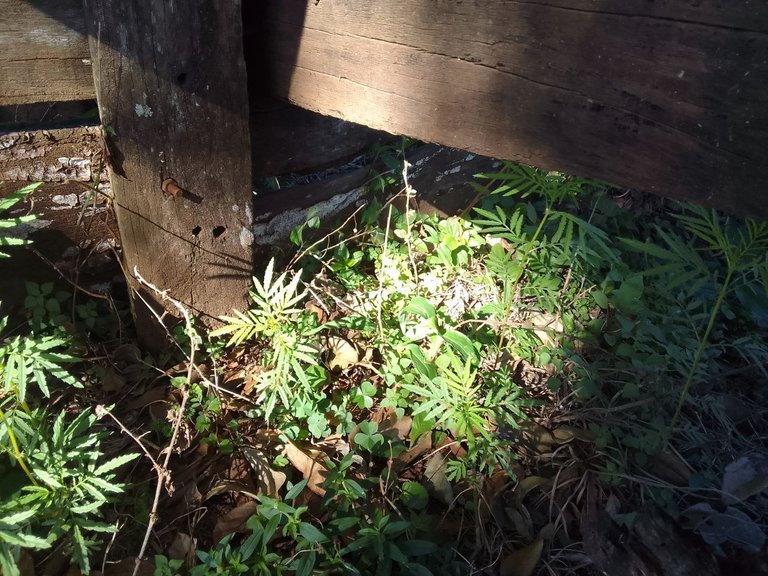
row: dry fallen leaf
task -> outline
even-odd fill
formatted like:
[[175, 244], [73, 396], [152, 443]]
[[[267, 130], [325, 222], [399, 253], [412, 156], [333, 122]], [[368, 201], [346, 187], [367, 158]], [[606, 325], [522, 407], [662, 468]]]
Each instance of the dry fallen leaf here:
[[679, 486], [688, 486], [691, 475], [691, 471], [686, 462], [675, 453], [668, 451], [664, 451], [653, 456], [648, 465], [648, 469], [656, 476], [672, 484]]
[[[110, 564], [107, 573], [111, 576], [132, 576], [136, 565], [136, 557], [128, 557], [114, 564]], [[147, 560], [141, 560], [139, 563], [139, 568], [136, 576], [152, 576], [154, 572], [154, 562]], [[102, 574], [97, 571], [93, 571], [90, 573], [94, 576], [98, 576]], [[67, 576], [71, 576], [69, 572]], [[79, 569], [77, 573], [79, 575]]]
[[497, 470], [493, 475], [482, 483], [482, 496], [478, 504], [478, 516], [482, 523], [489, 521], [493, 512], [493, 507], [496, 503], [497, 499], [501, 498], [510, 484], [509, 476], [503, 471]]
[[242, 452], [256, 476], [255, 480], [257, 488], [259, 494], [263, 494], [275, 498], [280, 490], [287, 478], [285, 473], [271, 469], [270, 464], [264, 452], [250, 447], [243, 447]]
[[175, 559], [182, 560], [186, 563], [192, 563], [195, 557], [195, 553], [197, 546], [197, 540], [186, 533], [178, 532], [168, 550], [168, 557], [171, 559]]
[[314, 312], [316, 315], [318, 320], [318, 324], [323, 325], [328, 319], [328, 315], [322, 307], [315, 303], [310, 301], [305, 305], [305, 310], [309, 312]]
[[260, 383], [259, 376], [264, 370], [264, 368], [257, 364], [251, 364], [246, 371], [245, 369], [244, 378], [244, 382], [243, 395], [249, 396]]
[[515, 490], [515, 494], [521, 502], [530, 491], [538, 487], [551, 482], [549, 479], [538, 476], [530, 476], [520, 480]]
[[223, 480], [218, 482], [208, 490], [205, 496], [205, 500], [208, 500], [223, 493], [230, 492], [243, 495], [254, 499], [258, 496], [255, 492], [252, 487], [242, 482], [235, 480]]
[[355, 346], [345, 339], [337, 336], [331, 336], [327, 338], [327, 343], [329, 354], [328, 367], [333, 371], [342, 371], [359, 362], [359, 354]]
[[557, 316], [543, 312], [541, 313], [533, 313], [528, 318], [528, 322], [534, 327], [534, 332], [545, 346], [555, 344], [553, 334], [555, 334], [563, 332], [563, 324]]
[[533, 536], [533, 524], [529, 513], [526, 507], [519, 503], [513, 503], [504, 507], [503, 511], [505, 519], [508, 523], [510, 528], [520, 537], [525, 540], [530, 540]]
[[751, 454], [740, 458], [726, 466], [722, 484], [723, 495], [722, 499], [725, 504], [734, 504], [740, 501], [745, 500], [768, 489], [768, 457], [760, 454]]
[[371, 416], [370, 420], [379, 424], [378, 431], [385, 436], [393, 439], [397, 439], [404, 442], [409, 437], [412, 426], [412, 418], [409, 416], [397, 417], [393, 409], [389, 408], [378, 408], [375, 413]]
[[529, 449], [538, 454], [546, 454], [551, 453], [556, 443], [555, 439], [547, 429], [532, 420], [528, 420], [520, 423], [519, 432], [523, 444]]
[[307, 488], [319, 496], [324, 496], [326, 491], [321, 485], [324, 481], [327, 474], [327, 470], [321, 462], [322, 454], [321, 452], [311, 455], [297, 447], [296, 445], [289, 441], [285, 446], [284, 454], [295, 468], [302, 473], [303, 477], [308, 481]]
[[613, 494], [610, 494], [605, 504], [605, 509], [608, 514], [615, 520], [617, 515], [620, 514], [621, 508], [621, 503], [617, 497]]
[[129, 410], [140, 409], [152, 405], [155, 403], [163, 401], [167, 399], [167, 391], [165, 386], [154, 386], [145, 391], [146, 392], [122, 405]]
[[509, 476], [503, 470], [497, 470], [492, 476], [484, 481], [482, 487], [482, 492], [484, 499], [488, 502], [490, 502], [498, 496], [507, 486], [510, 482]]
[[196, 483], [193, 478], [185, 479], [186, 471], [180, 472], [174, 479], [177, 489], [173, 501], [173, 505], [169, 507], [168, 514], [173, 517], [179, 517], [184, 515], [198, 507], [203, 502], [203, 496], [200, 492]]
[[[22, 549], [20, 553], [17, 565], [21, 576], [35, 576], [34, 561], [30, 553]], [[0, 576], [2, 573], [0, 571]]]
[[126, 379], [123, 375], [119, 373], [113, 368], [108, 366], [104, 372], [101, 383], [102, 390], [106, 392], [112, 392], [120, 390], [124, 388], [126, 383]]
[[530, 576], [532, 575], [541, 556], [544, 541], [539, 538], [527, 546], [512, 553], [503, 559], [500, 568], [499, 576]]
[[393, 469], [396, 471], [401, 470], [414, 462], [423, 455], [423, 454], [432, 449], [432, 441], [431, 434], [422, 434], [416, 443], [409, 449], [398, 456], [393, 463]]
[[454, 500], [454, 496], [453, 489], [446, 473], [446, 458], [441, 452], [436, 452], [429, 460], [424, 473], [424, 478], [428, 491], [435, 497], [446, 505], [450, 506]]
[[577, 433], [576, 429], [570, 426], [565, 425], [557, 428], [552, 431], [552, 435], [558, 444], [565, 444], [570, 442], [577, 437]]
[[222, 538], [228, 534], [236, 532], [246, 532], [246, 521], [257, 512], [257, 503], [253, 501], [249, 501], [237, 507], [218, 519], [213, 530], [213, 542], [218, 543]]

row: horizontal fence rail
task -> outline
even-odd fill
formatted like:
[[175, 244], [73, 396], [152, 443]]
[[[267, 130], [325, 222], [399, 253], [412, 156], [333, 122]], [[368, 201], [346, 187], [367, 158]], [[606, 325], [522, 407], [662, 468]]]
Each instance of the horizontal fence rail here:
[[272, 30], [267, 58], [274, 64], [276, 92], [300, 106], [378, 128], [489, 155], [606, 180], [629, 187], [714, 204], [747, 214], [768, 215], [765, 186], [768, 164], [763, 160], [768, 124], [768, 3], [646, 1], [636, 0], [588, 0], [437, 2], [425, 0], [389, 0], [385, 2], [361, 2], [357, 0], [271, 0], [267, 19]]
[[[625, 186], [715, 205], [744, 214], [766, 216], [768, 212], [764, 183], [768, 177], [768, 164], [762, 159], [768, 126], [768, 4], [760, 2], [605, 0], [551, 0], [544, 2], [501, 0], [458, 1], [398, 0], [363, 2], [356, 0], [266, 0], [256, 8], [259, 34], [246, 37], [246, 48], [252, 41], [265, 64], [256, 83], [303, 108], [375, 128], [497, 157], [604, 179]], [[0, 0], [0, 105], [89, 98], [95, 95], [80, 0]]]

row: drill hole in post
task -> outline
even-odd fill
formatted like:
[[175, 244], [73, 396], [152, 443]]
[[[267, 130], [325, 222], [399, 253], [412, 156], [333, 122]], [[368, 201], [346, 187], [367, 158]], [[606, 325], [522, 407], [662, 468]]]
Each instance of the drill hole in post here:
[[192, 230], [192, 235], [196, 237], [199, 235], [202, 229], [201, 226], [195, 226]]
[[223, 226], [218, 226], [213, 229], [212, 233], [215, 239], [219, 237], [225, 232], [226, 228]]

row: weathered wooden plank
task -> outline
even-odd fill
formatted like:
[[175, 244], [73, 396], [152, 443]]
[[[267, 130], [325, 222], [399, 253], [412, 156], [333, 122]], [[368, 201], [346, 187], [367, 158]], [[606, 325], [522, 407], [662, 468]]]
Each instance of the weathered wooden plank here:
[[719, 0], [613, 0], [608, 2], [601, 0], [525, 0], [517, 2], [551, 8], [559, 8], [572, 13], [599, 13], [631, 18], [649, 18], [709, 26], [723, 29], [760, 32], [768, 32], [768, 5], [762, 2], [743, 1], [731, 2]]
[[260, 135], [252, 143], [252, 157], [255, 177], [275, 176], [295, 172], [317, 171], [340, 163], [393, 136], [336, 118], [320, 115], [275, 99], [260, 99], [254, 102], [252, 98], [250, 113], [252, 130]]
[[95, 95], [87, 39], [83, 33], [84, 27], [82, 0], [0, 0], [0, 105], [23, 104], [38, 102], [93, 99]]
[[[107, 204], [106, 195], [93, 200], [90, 192], [79, 182], [47, 182], [11, 208], [7, 215], [14, 217], [34, 213], [38, 218], [12, 230], [15, 236], [32, 240], [32, 250], [20, 248], [12, 250], [13, 258], [0, 258], [0, 315], [23, 320], [27, 312], [24, 303], [27, 282], [58, 281], [58, 288], [73, 293], [73, 288], [59, 277], [59, 273], [88, 291], [96, 293], [110, 293], [115, 299], [124, 300], [125, 288], [119, 264], [115, 255], [120, 241], [113, 235], [117, 228]], [[28, 182], [0, 181], [0, 198], [4, 198], [25, 186]]]
[[99, 128], [94, 126], [77, 128], [66, 128], [46, 130], [12, 132], [0, 135], [0, 181], [39, 181], [48, 182], [91, 181], [103, 169], [102, 146]]
[[[416, 192], [414, 199], [416, 209], [423, 214], [438, 214], [442, 216], [460, 215], [473, 206], [478, 194], [471, 186], [472, 175], [479, 173], [496, 171], [500, 163], [492, 158], [477, 155], [461, 150], [426, 144], [406, 153], [406, 158], [410, 166], [408, 170], [408, 183]], [[401, 209], [405, 209], [404, 203]]]
[[371, 3], [352, 0], [272, 0], [270, 46], [276, 92], [300, 106], [366, 125], [488, 155], [600, 178], [630, 187], [714, 204], [744, 213], [768, 215], [765, 187], [768, 169], [762, 155], [768, 132], [768, 7], [763, 3], [686, 2], [629, 0], [524, 2], [513, 0], [444, 1], [404, 0]]
[[335, 220], [333, 219], [359, 202], [363, 202], [366, 194], [366, 183], [370, 177], [370, 168], [365, 167], [321, 181], [298, 186], [265, 196], [257, 198], [254, 203], [255, 212], [254, 225], [254, 242], [263, 255], [273, 251], [276, 246], [287, 245], [291, 231], [313, 215], [321, 219], [324, 227]]
[[[127, 270], [132, 273], [135, 266], [142, 276], [207, 319], [231, 311], [232, 307], [243, 308], [251, 277], [252, 251], [251, 169], [245, 67], [242, 52], [240, 2], [229, 0], [189, 0], [183, 3], [134, 0], [85, 0], [99, 107], [111, 154], [110, 173]], [[172, 178], [185, 193], [174, 196], [174, 189], [162, 184]], [[146, 336], [150, 328], [139, 326]]]

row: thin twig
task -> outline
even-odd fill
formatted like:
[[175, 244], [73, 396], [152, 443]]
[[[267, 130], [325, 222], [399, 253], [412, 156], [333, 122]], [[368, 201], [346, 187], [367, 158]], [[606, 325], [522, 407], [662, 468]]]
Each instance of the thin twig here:
[[[240, 400], [247, 402], [251, 404], [255, 404], [254, 400], [231, 390], [224, 388], [213, 382], [205, 375], [197, 364], [192, 362], [192, 368], [204, 386], [212, 388], [217, 391], [222, 392]], [[155, 318], [165, 330], [166, 334], [173, 342], [176, 347], [187, 359], [188, 363], [192, 361], [183, 348], [175, 339], [163, 322], [163, 318], [137, 290], [136, 294], [151, 312]], [[157, 291], [157, 294], [164, 298], [174, 302], [177, 307], [182, 305], [164, 292]], [[159, 290], [138, 274], [137, 278], [140, 282], [154, 290]], [[189, 322], [188, 326], [191, 326], [191, 322], [184, 308], [185, 323]], [[168, 375], [168, 372], [160, 370], [164, 374]], [[189, 340], [194, 340], [191, 336]]]
[[321, 238], [308, 246], [303, 250], [295, 255], [291, 260], [287, 268], [292, 268], [297, 263], [311, 250], [333, 235], [342, 230], [357, 214], [360, 210], [368, 204], [364, 203], [357, 207], [353, 213], [340, 225], [338, 227]]
[[95, 409], [96, 416], [100, 419], [105, 416], [109, 417], [118, 425], [122, 432], [129, 436], [139, 447], [146, 456], [151, 462], [155, 470], [159, 475], [162, 471], [161, 466], [144, 445], [139, 437], [135, 436], [128, 428], [124, 426], [120, 420], [116, 417], [103, 405], [97, 405]]
[[93, 292], [86, 289], [74, 282], [66, 275], [63, 272], [58, 266], [36, 249], [30, 246], [29, 249], [31, 251], [59, 274], [61, 278], [77, 290], [93, 298], [106, 300], [113, 308], [113, 305], [110, 297], [106, 295]]
[[106, 546], [102, 561], [101, 570], [102, 574], [104, 574], [108, 556], [111, 549], [116, 539], [118, 533], [121, 528], [119, 519], [115, 524], [115, 529], [112, 533], [110, 540]]
[[385, 342], [382, 315], [383, 286], [384, 280], [384, 268], [387, 258], [386, 259], [392, 208], [391, 203], [388, 210], [387, 220], [385, 228], [385, 234], [384, 243], [382, 249], [382, 254], [379, 275], [379, 283], [376, 303], [377, 321], [380, 341]]
[[413, 209], [412, 202], [415, 203], [416, 199], [416, 190], [410, 184], [408, 180], [408, 168], [411, 166], [405, 158], [405, 152], [403, 149], [403, 165], [402, 176], [404, 184], [405, 197], [406, 201], [406, 209], [405, 213], [407, 230], [406, 229], [405, 242], [407, 249], [409, 261], [411, 265], [413, 276], [413, 280], [418, 288], [419, 282], [419, 277], [413, 253], [412, 238], [412, 225]]
[[[141, 561], [144, 555], [154, 526], [158, 520], [157, 509], [164, 484], [169, 483], [170, 475], [168, 467], [176, 442], [188, 399], [188, 387], [192, 381], [193, 371], [197, 368], [194, 363], [197, 344], [191, 318], [186, 308], [178, 301], [168, 295], [166, 291], [160, 290], [141, 276], [136, 267], [134, 267], [134, 277], [142, 284], [151, 290], [163, 300], [171, 302], [184, 318], [190, 344], [188, 359], [186, 383], [181, 389], [182, 397], [174, 423], [172, 435], [169, 443], [165, 449], [165, 457], [161, 467], [158, 471], [158, 480], [149, 517], [147, 526], [141, 547], [136, 559], [132, 576], [136, 576], [139, 570]], [[150, 307], [154, 314], [157, 313]]]

